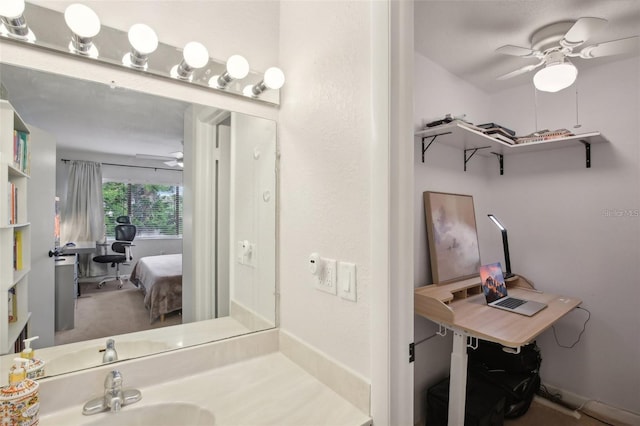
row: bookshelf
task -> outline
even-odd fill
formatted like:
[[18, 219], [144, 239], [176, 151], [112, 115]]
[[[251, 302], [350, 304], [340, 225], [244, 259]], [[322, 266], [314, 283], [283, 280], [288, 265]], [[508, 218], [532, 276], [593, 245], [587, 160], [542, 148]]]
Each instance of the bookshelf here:
[[424, 164], [426, 151], [433, 142], [441, 143], [461, 149], [464, 153], [464, 170], [469, 160], [476, 154], [487, 157], [494, 156], [498, 158], [500, 163], [500, 174], [503, 174], [503, 166], [504, 156], [515, 154], [563, 148], [574, 146], [581, 146], [585, 148], [586, 164], [587, 169], [591, 166], [591, 144], [609, 142], [600, 132], [592, 132], [566, 137], [522, 144], [509, 144], [460, 123], [454, 122], [415, 132], [415, 136], [422, 140], [422, 160]]
[[0, 354], [13, 353], [20, 346], [15, 344], [26, 336], [26, 330], [30, 315], [28, 308], [28, 281], [31, 262], [31, 229], [27, 217], [27, 196], [30, 167], [30, 150], [29, 129], [7, 100], [0, 100]]

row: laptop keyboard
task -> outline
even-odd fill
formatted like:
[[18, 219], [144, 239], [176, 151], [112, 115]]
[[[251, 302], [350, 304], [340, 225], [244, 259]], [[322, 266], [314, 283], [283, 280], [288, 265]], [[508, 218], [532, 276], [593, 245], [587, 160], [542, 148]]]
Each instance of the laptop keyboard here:
[[495, 305], [508, 308], [513, 309], [527, 302], [524, 300], [510, 297], [495, 303]]

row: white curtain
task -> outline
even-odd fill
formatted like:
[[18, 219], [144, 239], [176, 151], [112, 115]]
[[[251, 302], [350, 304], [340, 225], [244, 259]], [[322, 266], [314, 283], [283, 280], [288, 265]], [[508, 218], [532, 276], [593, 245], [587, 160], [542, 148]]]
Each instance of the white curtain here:
[[[61, 235], [61, 242], [94, 242], [103, 238], [104, 230], [104, 215], [102, 185], [102, 172], [100, 163], [84, 161], [71, 161], [68, 178], [67, 197], [62, 218]], [[79, 261], [79, 276], [83, 277], [105, 275], [105, 267], [101, 264], [92, 261], [94, 254], [81, 254]]]

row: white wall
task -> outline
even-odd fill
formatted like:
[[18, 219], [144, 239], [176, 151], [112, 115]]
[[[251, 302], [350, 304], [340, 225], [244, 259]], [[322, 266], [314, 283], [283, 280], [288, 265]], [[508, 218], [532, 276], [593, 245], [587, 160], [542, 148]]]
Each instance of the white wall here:
[[[508, 197], [509, 202], [503, 204], [501, 217], [508, 229], [513, 270], [531, 278], [541, 290], [579, 297], [591, 314], [585, 333], [573, 349], [559, 348], [551, 332], [544, 333], [538, 340], [543, 356], [542, 381], [591, 399], [597, 399], [614, 406], [640, 412], [640, 377], [638, 373], [640, 354], [640, 311], [637, 304], [640, 299], [640, 288], [637, 277], [640, 271], [640, 191], [640, 59], [636, 58], [616, 62], [581, 71], [578, 77], [579, 121], [583, 127], [575, 130], [575, 90], [569, 89], [559, 93], [559, 102], [549, 95], [538, 99], [539, 128], [567, 127], [575, 132], [601, 131], [611, 143], [591, 146], [592, 168], [585, 168], [585, 148], [579, 147], [508, 157], [505, 164], [507, 180], [493, 176], [490, 183], [497, 193]], [[497, 94], [491, 98], [494, 119], [523, 133], [532, 130], [532, 90], [529, 85]], [[564, 346], [575, 342], [587, 317], [586, 312], [577, 309], [556, 325], [558, 339]], [[509, 106], [515, 100], [527, 108], [521, 115], [514, 115]]]
[[[371, 7], [367, 2], [284, 1], [280, 6], [280, 45], [281, 65], [288, 74], [280, 114], [279, 140], [281, 152], [280, 209], [280, 304], [281, 328], [301, 339], [365, 377], [369, 377], [371, 365], [370, 336], [370, 252], [370, 176], [373, 122], [372, 118], [370, 33]], [[357, 304], [314, 289], [308, 267], [308, 256], [317, 251], [321, 256], [356, 263], [358, 285]]]
[[[276, 130], [272, 121], [240, 114], [231, 114], [231, 212], [230, 241], [231, 253], [230, 262], [232, 282], [231, 299], [275, 325], [276, 255]], [[239, 262], [238, 242], [246, 240], [255, 246], [249, 256], [245, 257], [244, 263]]]
[[[503, 261], [500, 235], [485, 218], [488, 212], [495, 213], [508, 229], [512, 270], [529, 278], [542, 290], [579, 297], [592, 315], [585, 333], [573, 349], [559, 348], [550, 329], [537, 339], [543, 354], [542, 377], [544, 382], [589, 399], [597, 399], [611, 405], [637, 412], [640, 405], [640, 377], [637, 373], [640, 356], [640, 312], [636, 307], [640, 292], [637, 282], [640, 254], [640, 219], [635, 212], [640, 208], [639, 167], [640, 68], [638, 59], [630, 59], [582, 71], [578, 77], [580, 129], [576, 129], [575, 92], [572, 88], [554, 95], [538, 94], [537, 129], [566, 127], [578, 133], [599, 129], [612, 143], [592, 146], [592, 169], [585, 168], [585, 148], [578, 147], [505, 157], [505, 175], [499, 176], [496, 159], [473, 158], [466, 173], [462, 171], [462, 151], [435, 145], [428, 150], [425, 165], [416, 158], [416, 286], [428, 284], [429, 274], [425, 265], [428, 260], [421, 191], [426, 189], [473, 194], [482, 262]], [[466, 112], [472, 122], [495, 121], [524, 134], [535, 130], [536, 114], [532, 87], [527, 85], [490, 96], [457, 79], [426, 58], [416, 55], [416, 126], [421, 125], [422, 118], [449, 112]], [[416, 358], [416, 420], [423, 414], [424, 392], [427, 387], [448, 374], [450, 342], [438, 337], [417, 346]], [[556, 325], [557, 334], [561, 344], [570, 345], [577, 339], [588, 314], [576, 309]], [[429, 321], [416, 317], [416, 343], [435, 329]], [[609, 214], [617, 209], [630, 211], [632, 216], [615, 217]], [[423, 98], [433, 99], [427, 105]]]
[[[502, 261], [501, 252], [494, 252], [487, 248], [484, 237], [494, 230], [486, 217], [490, 205], [488, 198], [490, 191], [487, 185], [487, 174], [498, 167], [497, 159], [476, 155], [468, 162], [466, 173], [464, 169], [464, 151], [438, 143], [437, 139], [425, 152], [425, 162], [422, 164], [422, 147], [421, 138], [415, 137], [414, 178], [414, 283], [417, 288], [431, 283], [430, 261], [427, 245], [423, 192], [432, 191], [473, 195], [482, 261]], [[449, 113], [458, 116], [466, 113], [466, 119], [477, 124], [490, 120], [487, 94], [455, 76], [424, 56], [415, 54], [414, 126], [417, 131], [430, 121], [442, 118]], [[424, 339], [434, 334], [437, 329], [434, 323], [416, 314], [414, 331], [416, 347], [414, 398], [414, 417], [416, 421], [424, 417], [426, 389], [448, 376], [452, 342], [450, 337], [436, 337], [420, 343]]]

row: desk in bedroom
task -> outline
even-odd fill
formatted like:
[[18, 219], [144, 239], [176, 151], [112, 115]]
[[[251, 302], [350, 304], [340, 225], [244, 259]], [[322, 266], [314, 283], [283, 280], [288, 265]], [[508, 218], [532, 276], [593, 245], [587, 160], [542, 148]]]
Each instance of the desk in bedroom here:
[[521, 315], [493, 308], [487, 306], [481, 289], [480, 278], [477, 277], [448, 284], [429, 285], [415, 289], [414, 300], [414, 308], [416, 313], [429, 319], [453, 332], [453, 347], [451, 356], [449, 410], [448, 421], [450, 425], [464, 425], [467, 371], [467, 337], [495, 342], [517, 349], [531, 342], [544, 331], [569, 312], [581, 304], [581, 300], [537, 291], [531, 288], [524, 279], [516, 278], [507, 282], [510, 296], [547, 303], [548, 307], [531, 317]]

